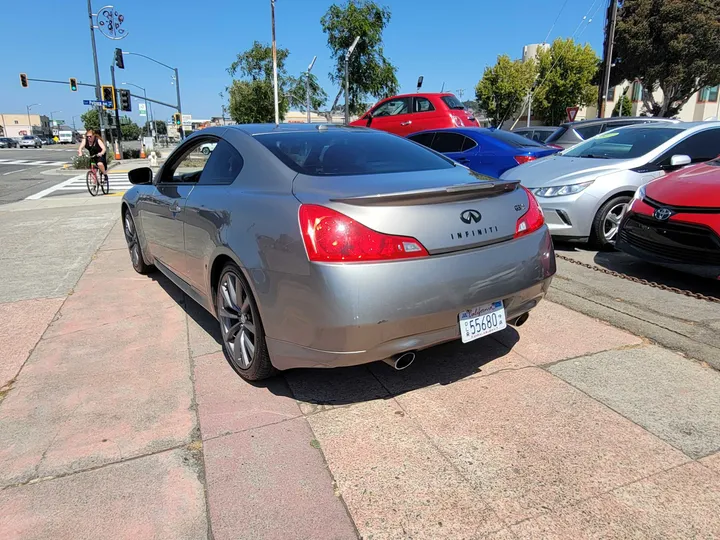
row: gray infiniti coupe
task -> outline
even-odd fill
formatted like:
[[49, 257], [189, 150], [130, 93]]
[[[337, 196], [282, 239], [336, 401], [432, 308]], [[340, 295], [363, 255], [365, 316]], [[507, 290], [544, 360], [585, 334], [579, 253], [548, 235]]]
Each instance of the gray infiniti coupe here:
[[[140, 274], [157, 268], [219, 320], [225, 354], [232, 367], [245, 379], [258, 380], [288, 368], [349, 366], [383, 359], [399, 370], [411, 365], [417, 351], [451, 340], [471, 341], [526, 320], [529, 312], [544, 297], [555, 271], [555, 258], [549, 233], [536, 198], [516, 182], [486, 178], [418, 144], [381, 131], [347, 126], [290, 125], [243, 125], [205, 129], [184, 140], [155, 175], [148, 167], [129, 172], [132, 188], [122, 198], [122, 218], [133, 267]], [[216, 145], [210, 154], [201, 151], [207, 143]]]

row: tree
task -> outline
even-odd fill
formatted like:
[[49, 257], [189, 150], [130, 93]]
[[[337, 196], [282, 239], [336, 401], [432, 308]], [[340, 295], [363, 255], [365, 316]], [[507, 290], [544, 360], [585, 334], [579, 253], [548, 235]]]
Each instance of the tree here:
[[127, 116], [123, 116], [120, 120], [121, 133], [123, 140], [137, 140], [140, 136], [142, 132], [141, 128]]
[[85, 113], [81, 115], [81, 120], [83, 124], [86, 131], [91, 129], [99, 132], [100, 128], [99, 117], [97, 108], [91, 108]]
[[[297, 78], [289, 78], [288, 83], [288, 97], [290, 106], [298, 109], [304, 112], [307, 110], [306, 97], [306, 87], [307, 73], [303, 73]], [[311, 73], [309, 78], [311, 99], [310, 100], [310, 109], [318, 114], [327, 102], [327, 94], [320, 85], [316, 76]]]
[[557, 38], [549, 48], [538, 52], [538, 79], [532, 102], [533, 112], [539, 116], [549, 125], [556, 125], [566, 119], [566, 107], [590, 105], [595, 102], [597, 95], [597, 88], [592, 84], [597, 70], [598, 59], [595, 53], [588, 44], [582, 45], [576, 44], [571, 38], [567, 39]]
[[396, 76], [397, 69], [384, 55], [382, 35], [391, 18], [391, 11], [370, 0], [348, 0], [341, 7], [334, 3], [320, 20], [323, 30], [327, 35], [328, 42], [335, 65], [334, 69], [329, 75], [330, 79], [341, 88], [331, 107], [331, 111], [335, 109], [344, 87], [345, 73], [345, 55], [356, 37], [361, 37], [349, 61], [349, 107], [352, 114], [363, 113], [370, 98], [380, 99], [397, 93], [399, 86]]
[[[167, 127], [164, 121], [158, 120], [154, 121], [156, 132], [156, 134], [161, 135], [167, 135]], [[152, 134], [152, 130], [153, 122], [147, 120], [142, 129], [143, 135], [149, 136]]]
[[475, 93], [478, 105], [485, 113], [493, 126], [500, 127], [505, 120], [518, 110], [526, 98], [534, 80], [536, 67], [534, 61], [511, 60], [508, 55], [501, 55], [494, 66], [486, 68], [481, 79], [475, 89]]
[[[639, 80], [643, 86], [642, 99], [647, 112], [656, 116], [670, 117], [675, 116], [692, 95], [704, 86], [713, 86], [720, 83], [720, 27], [720, 0], [687, 1], [683, 0], [624, 0], [619, 8], [614, 47], [615, 67], [611, 70], [612, 84], [625, 80]], [[662, 91], [662, 97], [654, 95], [658, 89]]]
[[632, 115], [632, 104], [630, 99], [624, 94], [623, 94], [616, 104], [612, 112], [612, 117], [616, 117], [619, 116], [620, 107], [622, 103], [622, 116], [626, 117]]

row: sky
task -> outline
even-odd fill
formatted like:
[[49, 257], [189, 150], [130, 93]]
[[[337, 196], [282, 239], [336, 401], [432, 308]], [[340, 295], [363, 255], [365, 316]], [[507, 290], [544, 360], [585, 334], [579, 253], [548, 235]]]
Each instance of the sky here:
[[[424, 76], [423, 91], [440, 91], [442, 86], [466, 99], [474, 98], [474, 88], [486, 67], [494, 64], [499, 54], [520, 58], [523, 45], [561, 37], [573, 37], [601, 54], [606, 0], [455, 0], [446, 3], [436, 0], [377, 0], [391, 10], [392, 18], [384, 34], [385, 56], [398, 68], [397, 75], [402, 92], [414, 92], [418, 76]], [[115, 9], [123, 15], [127, 38], [114, 42], [96, 31], [101, 84], [110, 84], [110, 66], [115, 47], [148, 55], [179, 70], [183, 112], [205, 119], [222, 114], [223, 99], [219, 95], [232, 80], [226, 70], [239, 53], [249, 48], [255, 40], [271, 43], [270, 0], [116, 0]], [[29, 88], [21, 88], [18, 73], [25, 72], [31, 78], [66, 80], [75, 76], [80, 82], [95, 83], [86, 0], [0, 0], [0, 113], [24, 113], [28, 104], [39, 103], [31, 112], [50, 115], [72, 124], [72, 117], [86, 112], [81, 100], [94, 98], [94, 90], [86, 86], [72, 93], [67, 85], [30, 82]], [[330, 51], [319, 21], [333, 0], [276, 0], [276, 32], [278, 45], [291, 51], [285, 67], [295, 77], [305, 70], [315, 54], [318, 58], [313, 70], [332, 100], [339, 89], [330, 83], [327, 75], [332, 69]], [[125, 56], [125, 69], [116, 71], [117, 85], [127, 81], [146, 88], [148, 97], [171, 103], [176, 101], [171, 71], [137, 56]], [[167, 120], [174, 111], [166, 107], [153, 106], [156, 119]], [[134, 100], [131, 117], [139, 123], [138, 108]], [[93, 0], [94, 12], [108, 4]]]

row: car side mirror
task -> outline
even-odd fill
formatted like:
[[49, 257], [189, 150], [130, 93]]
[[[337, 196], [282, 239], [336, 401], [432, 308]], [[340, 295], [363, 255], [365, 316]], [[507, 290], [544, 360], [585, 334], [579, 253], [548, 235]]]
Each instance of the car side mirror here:
[[366, 126], [369, 127], [370, 127], [371, 124], [373, 119], [373, 116], [371, 112], [368, 112], [365, 117], [367, 121]]
[[128, 172], [128, 177], [131, 184], [136, 185], [144, 185], [151, 184], [153, 177], [153, 172], [151, 168], [147, 167], [140, 168], [134, 169]]
[[690, 164], [691, 160], [690, 156], [686, 155], [672, 155], [670, 162], [671, 167], [678, 167]]

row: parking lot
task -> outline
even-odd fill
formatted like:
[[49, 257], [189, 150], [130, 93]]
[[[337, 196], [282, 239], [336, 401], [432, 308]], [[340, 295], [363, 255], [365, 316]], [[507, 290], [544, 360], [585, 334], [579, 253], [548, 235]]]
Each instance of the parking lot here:
[[[292, 370], [261, 384], [249, 384], [235, 375], [220, 350], [217, 322], [161, 275], [139, 276], [132, 270], [119, 221], [118, 197], [92, 198], [71, 194], [0, 206], [2, 274], [0, 281], [0, 333], [6, 353], [0, 369], [0, 527], [5, 538], [467, 538], [716, 537], [720, 535], [720, 372], [710, 366], [717, 355], [718, 306], [714, 303], [635, 282], [562, 260], [549, 295], [525, 324], [469, 344], [451, 343], [423, 352], [410, 369], [398, 373], [383, 363], [333, 370]], [[624, 261], [622, 256], [560, 245], [557, 254], [676, 287], [680, 276]], [[710, 296], [713, 284], [687, 280], [684, 287]]]

